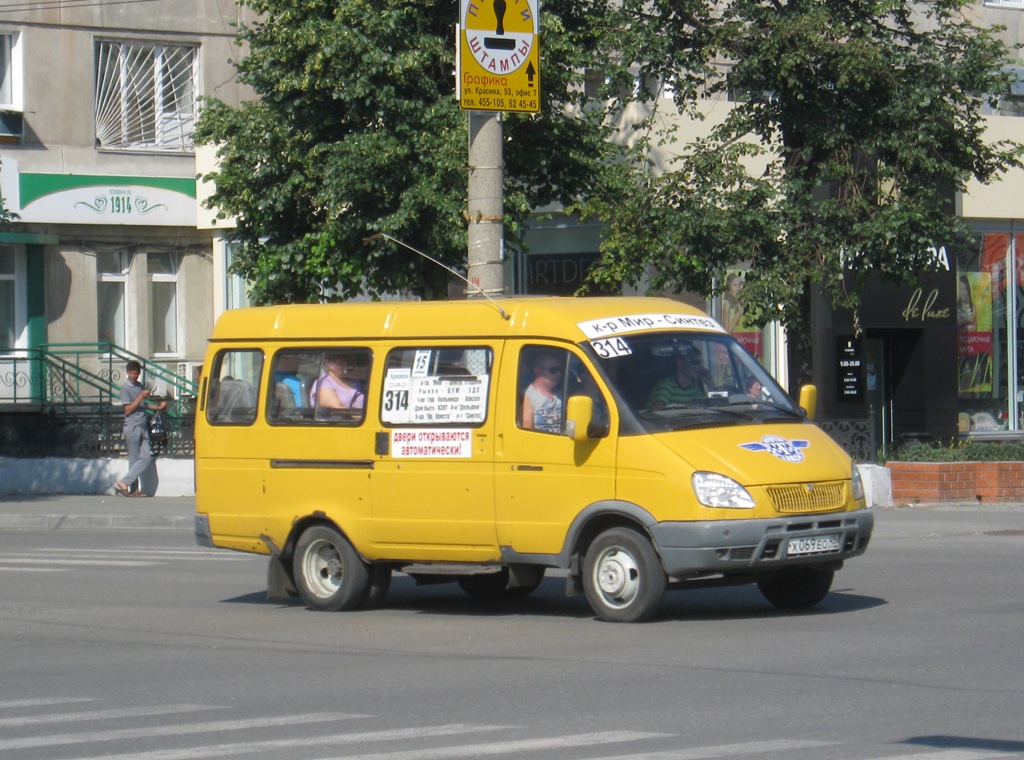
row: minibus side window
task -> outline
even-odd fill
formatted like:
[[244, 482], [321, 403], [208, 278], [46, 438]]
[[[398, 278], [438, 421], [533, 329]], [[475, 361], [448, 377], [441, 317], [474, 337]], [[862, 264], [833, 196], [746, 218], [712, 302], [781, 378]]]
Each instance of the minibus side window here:
[[522, 429], [551, 434], [561, 435], [565, 428], [565, 400], [569, 386], [569, 376], [568, 365], [571, 354], [564, 349], [541, 345], [529, 345], [523, 347], [519, 357], [518, 374], [517, 423]]
[[480, 426], [486, 421], [493, 356], [491, 349], [486, 347], [425, 346], [392, 350], [386, 358], [381, 399], [381, 420], [385, 425]]
[[250, 425], [255, 421], [257, 408], [256, 402], [263, 363], [263, 352], [254, 349], [222, 351], [215, 357], [210, 375], [206, 411], [208, 422], [217, 425]]
[[[372, 356], [369, 349], [362, 348], [340, 347], [323, 349], [318, 352], [313, 363], [307, 365], [314, 369], [304, 400], [312, 411], [311, 418], [314, 423], [330, 423], [351, 425], [361, 423], [365, 417], [367, 389]], [[301, 415], [301, 419], [308, 420], [311, 415]]]
[[267, 396], [267, 420], [272, 424], [293, 424], [314, 421], [314, 408], [310, 402], [310, 392], [319, 374], [323, 360], [323, 351], [310, 349], [298, 350], [290, 350], [278, 351], [271, 359], [270, 386]]

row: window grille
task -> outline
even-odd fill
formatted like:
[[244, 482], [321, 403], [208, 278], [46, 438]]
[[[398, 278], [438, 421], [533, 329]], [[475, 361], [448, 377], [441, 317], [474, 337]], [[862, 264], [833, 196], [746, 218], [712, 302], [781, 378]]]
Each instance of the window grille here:
[[153, 150], [188, 152], [193, 150], [193, 131], [196, 115], [197, 48], [187, 46], [167, 46], [127, 42], [105, 41], [98, 44], [97, 51], [95, 110], [96, 138], [98, 147], [108, 149]]

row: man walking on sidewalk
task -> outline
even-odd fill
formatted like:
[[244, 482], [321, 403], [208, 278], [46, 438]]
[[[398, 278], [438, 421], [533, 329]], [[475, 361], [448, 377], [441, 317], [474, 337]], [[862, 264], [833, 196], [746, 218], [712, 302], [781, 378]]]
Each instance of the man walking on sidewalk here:
[[153, 459], [148, 432], [147, 408], [163, 410], [167, 405], [167, 401], [163, 400], [156, 404], [147, 401], [152, 392], [140, 383], [141, 364], [133, 359], [126, 363], [127, 380], [120, 389], [120, 399], [124, 409], [124, 418], [123, 431], [127, 444], [129, 468], [123, 479], [116, 482], [114, 488], [115, 494], [122, 496], [147, 496], [141, 488], [133, 493], [130, 488], [131, 484], [143, 474], [152, 463]]

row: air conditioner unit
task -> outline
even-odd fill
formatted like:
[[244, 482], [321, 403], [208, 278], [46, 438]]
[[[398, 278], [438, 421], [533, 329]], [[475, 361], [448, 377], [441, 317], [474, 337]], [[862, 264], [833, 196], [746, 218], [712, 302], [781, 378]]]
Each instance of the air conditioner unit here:
[[22, 137], [24, 129], [23, 116], [22, 112], [6, 108], [0, 108], [0, 141], [7, 143], [19, 143]]
[[202, 362], [178, 362], [176, 366], [176, 374], [194, 383], [198, 384], [202, 366]]

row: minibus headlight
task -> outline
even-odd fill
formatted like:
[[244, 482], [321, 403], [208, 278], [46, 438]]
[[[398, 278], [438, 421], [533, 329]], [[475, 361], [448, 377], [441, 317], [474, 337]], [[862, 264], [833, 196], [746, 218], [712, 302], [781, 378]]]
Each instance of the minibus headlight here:
[[754, 500], [744, 487], [732, 479], [718, 473], [706, 472], [695, 472], [692, 477], [692, 485], [698, 501], [706, 507], [735, 508], [749, 509], [755, 506]]
[[865, 498], [864, 486], [857, 464], [853, 462], [852, 469], [852, 474], [851, 481], [853, 498], [856, 500], [860, 500]]

